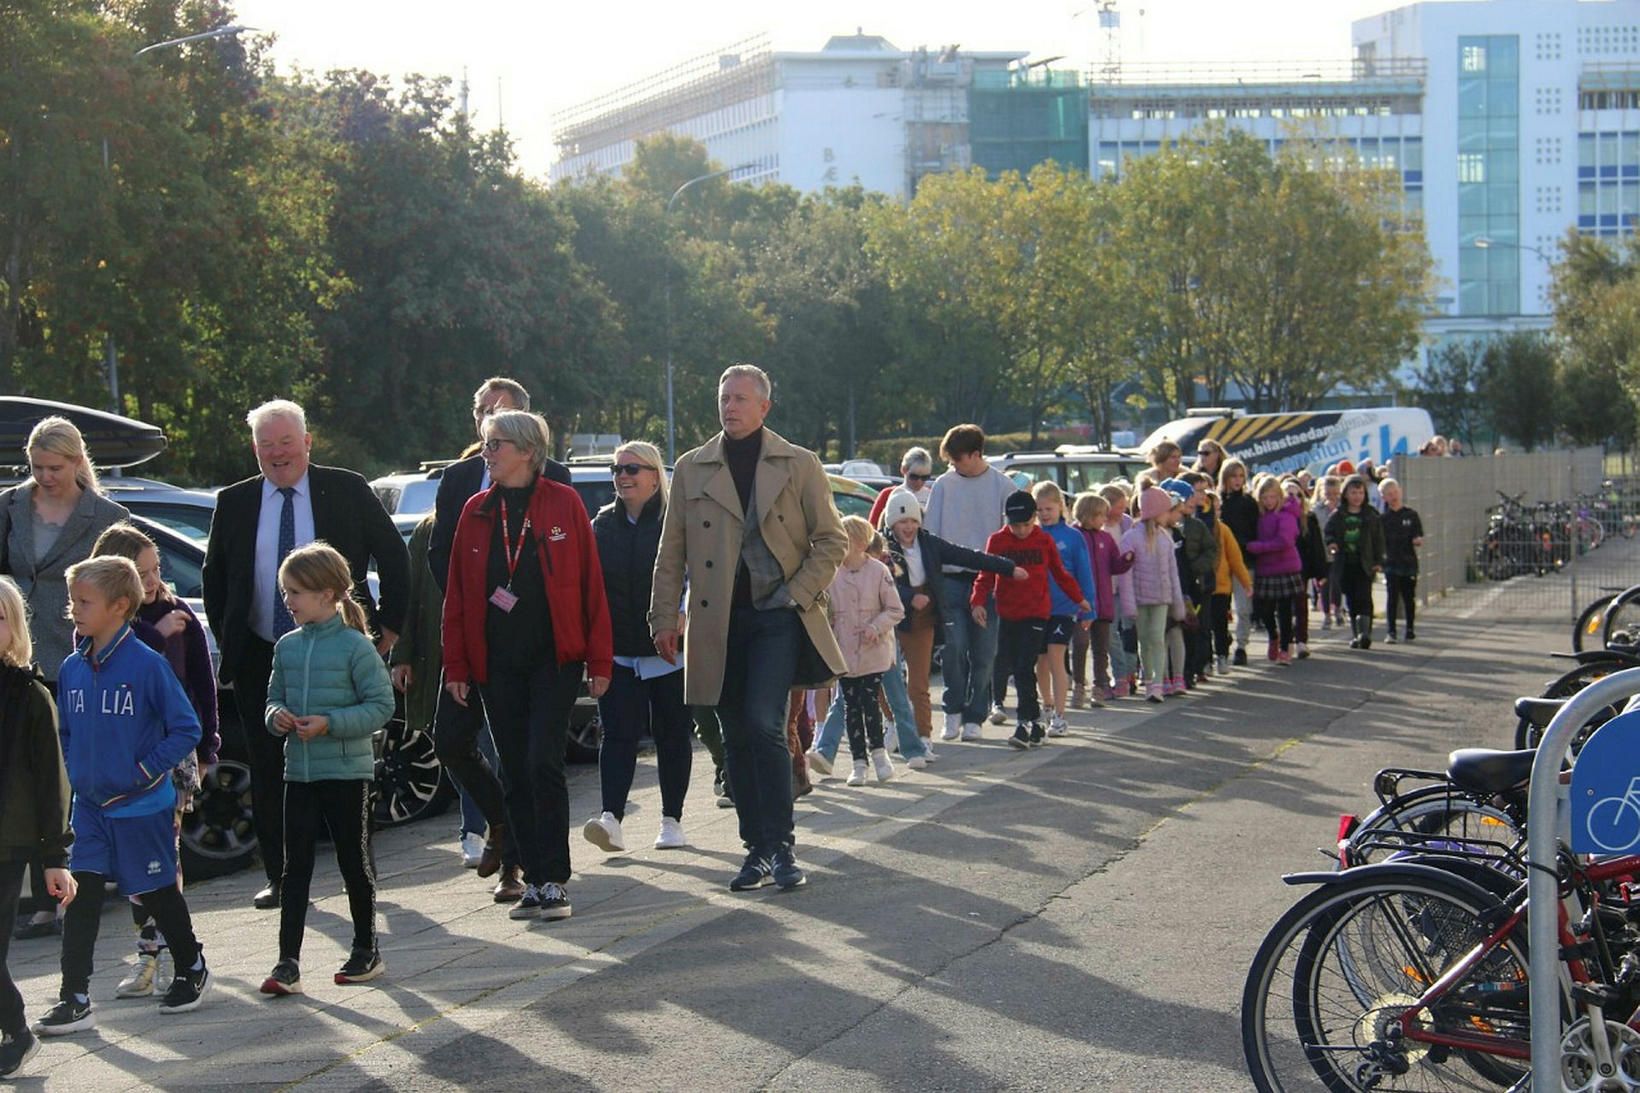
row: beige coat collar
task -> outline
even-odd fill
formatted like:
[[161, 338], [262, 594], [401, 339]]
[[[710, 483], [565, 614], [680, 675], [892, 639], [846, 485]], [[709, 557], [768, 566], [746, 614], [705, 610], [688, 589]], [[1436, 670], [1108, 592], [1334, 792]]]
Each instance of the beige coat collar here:
[[[792, 462], [797, 450], [786, 440], [765, 426], [762, 448], [755, 476], [755, 501], [760, 513], [760, 522], [767, 519], [775, 500], [790, 482], [792, 475]], [[697, 450], [695, 461], [702, 465], [716, 465], [703, 487], [703, 492], [733, 515], [740, 516], [743, 512], [731, 472], [723, 456], [724, 433], [719, 432]]]

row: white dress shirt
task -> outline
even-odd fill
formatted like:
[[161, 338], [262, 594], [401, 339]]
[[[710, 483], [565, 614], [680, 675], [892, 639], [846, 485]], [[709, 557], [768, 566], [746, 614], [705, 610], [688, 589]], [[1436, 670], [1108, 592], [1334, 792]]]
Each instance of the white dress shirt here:
[[[278, 564], [279, 529], [284, 499], [278, 488], [264, 478], [255, 549], [255, 578], [250, 621], [253, 632], [266, 641], [274, 641], [273, 624]], [[315, 541], [315, 533], [309, 476], [305, 473], [297, 484], [292, 498], [295, 526], [294, 546], [299, 547]]]

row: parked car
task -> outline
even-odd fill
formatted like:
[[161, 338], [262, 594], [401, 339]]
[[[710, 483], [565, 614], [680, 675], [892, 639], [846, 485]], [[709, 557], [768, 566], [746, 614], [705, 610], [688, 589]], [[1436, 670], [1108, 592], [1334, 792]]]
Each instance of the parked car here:
[[215, 492], [189, 489], [153, 479], [109, 476], [102, 479], [103, 490], [110, 498], [128, 509], [131, 513], [167, 527], [203, 544], [207, 539], [216, 503]]
[[834, 502], [841, 515], [857, 515], [863, 518], [869, 518], [870, 511], [875, 501], [878, 491], [858, 481], [835, 474], [828, 474]]
[[382, 476], [371, 481], [370, 485], [388, 513], [396, 516], [402, 514], [419, 516], [433, 510], [439, 481], [445, 464], [424, 464], [421, 470]]
[[1140, 457], [1089, 445], [1062, 445], [1052, 451], [1016, 452], [986, 457], [990, 464], [1010, 477], [1023, 489], [1039, 481], [1053, 481], [1069, 496], [1101, 486], [1117, 478], [1131, 480], [1148, 466]]

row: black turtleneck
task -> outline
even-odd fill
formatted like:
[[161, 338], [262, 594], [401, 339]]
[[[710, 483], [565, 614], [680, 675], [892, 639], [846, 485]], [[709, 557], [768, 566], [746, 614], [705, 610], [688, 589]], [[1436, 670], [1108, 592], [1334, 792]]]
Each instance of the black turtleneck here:
[[761, 426], [743, 439], [734, 439], [725, 434], [723, 445], [724, 456], [732, 475], [744, 512], [750, 504], [756, 469], [761, 453], [764, 431]]
[[[743, 439], [734, 439], [725, 434], [723, 445], [724, 456], [732, 475], [744, 514], [750, 508], [756, 469], [760, 457], [764, 431], [761, 426]], [[736, 578], [732, 600], [734, 607], [752, 607], [749, 572], [743, 561], [737, 565]]]

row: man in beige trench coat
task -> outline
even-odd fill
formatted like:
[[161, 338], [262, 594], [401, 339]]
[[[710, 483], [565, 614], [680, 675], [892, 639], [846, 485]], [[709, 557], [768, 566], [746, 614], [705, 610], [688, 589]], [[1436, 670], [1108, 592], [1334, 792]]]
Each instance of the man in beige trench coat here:
[[719, 386], [720, 433], [676, 461], [655, 569], [649, 620], [659, 654], [675, 663], [679, 641], [679, 607], [687, 580], [685, 688], [689, 705], [715, 707], [723, 730], [727, 775], [748, 857], [730, 889], [744, 892], [772, 882], [787, 890], [806, 881], [794, 855], [792, 773], [785, 728], [788, 692], [793, 685], [818, 685], [846, 670], [827, 618], [827, 591], [848, 544], [818, 456], [764, 428], [772, 392], [768, 375], [753, 365], [737, 364], [724, 371]]

